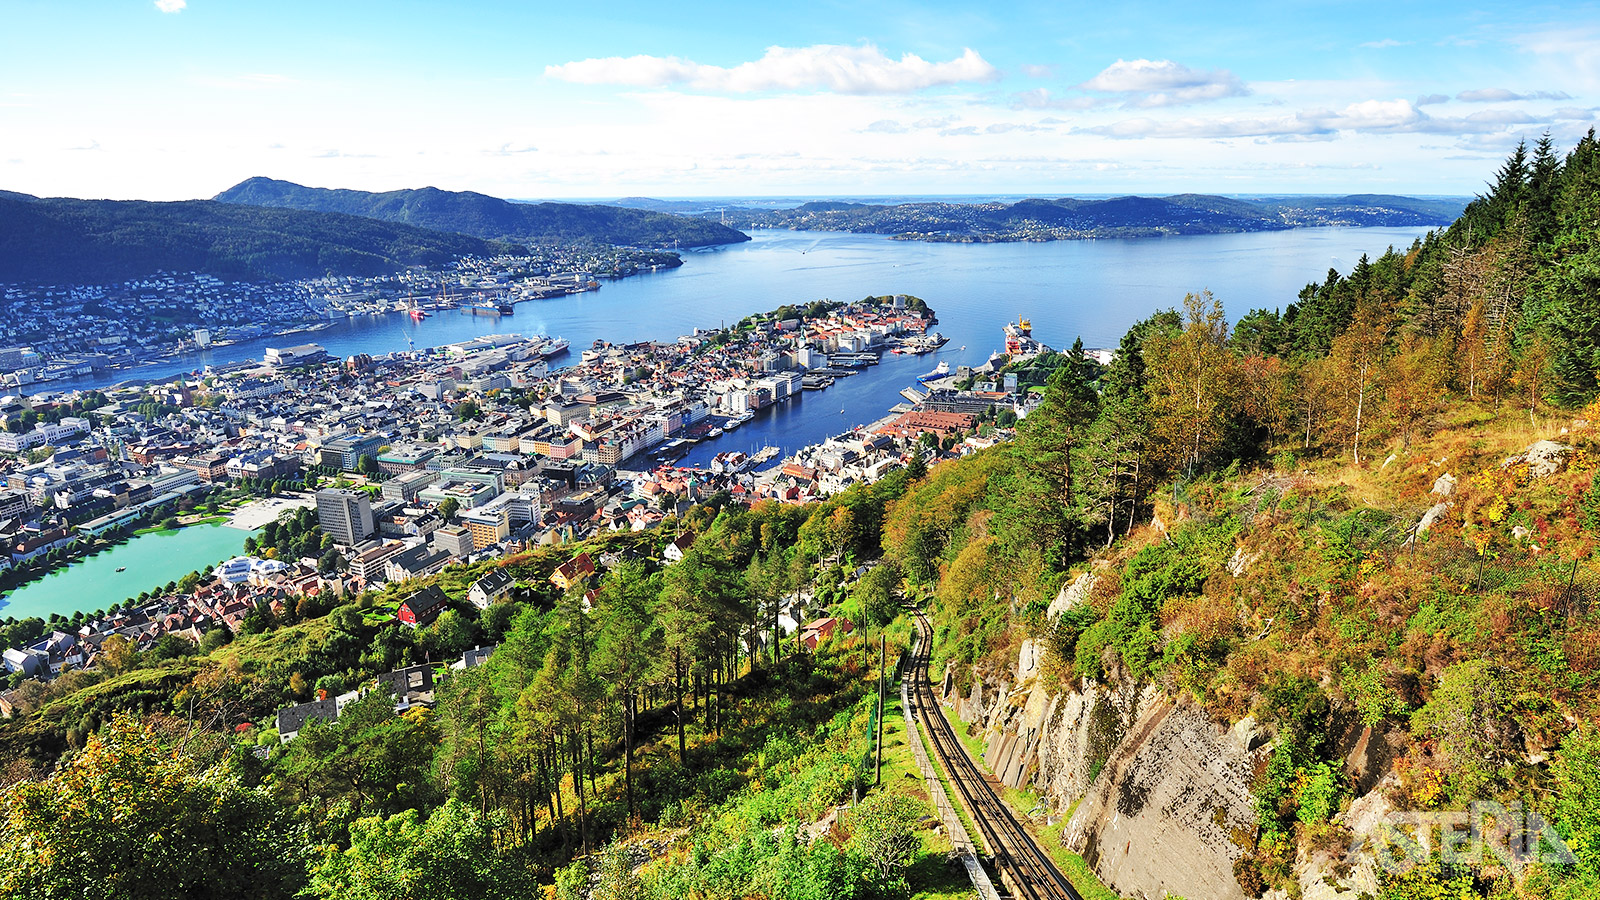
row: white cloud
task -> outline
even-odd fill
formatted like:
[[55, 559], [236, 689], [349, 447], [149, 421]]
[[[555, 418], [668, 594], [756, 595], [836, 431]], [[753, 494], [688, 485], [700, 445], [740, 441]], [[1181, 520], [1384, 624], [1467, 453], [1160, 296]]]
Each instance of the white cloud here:
[[1593, 27], [1573, 27], [1568, 26], [1516, 35], [1509, 39], [1522, 50], [1535, 56], [1545, 76], [1575, 89], [1581, 86], [1591, 90], [1600, 86], [1600, 30]]
[[1020, 67], [1023, 74], [1031, 78], [1046, 78], [1055, 76], [1056, 67], [1054, 65], [1046, 64], [1039, 65], [1031, 64], [1024, 64]]
[[155, 0], [154, 5], [160, 12], [168, 14], [174, 14], [182, 11], [186, 8], [187, 4], [186, 0]]
[[990, 81], [999, 77], [999, 71], [969, 47], [960, 57], [944, 62], [931, 62], [908, 52], [897, 61], [886, 56], [874, 45], [857, 46], [817, 45], [801, 48], [769, 47], [761, 59], [729, 68], [697, 63], [677, 57], [640, 56], [587, 59], [545, 67], [546, 76], [580, 84], [609, 84], [642, 87], [684, 86], [703, 91], [742, 93], [769, 91], [824, 90], [848, 94], [882, 94], [905, 93], [960, 83]]
[[1012, 94], [1009, 105], [1012, 109], [1029, 109], [1082, 110], [1106, 105], [1114, 101], [1107, 98], [1083, 95], [1059, 96], [1042, 87]]
[[538, 147], [525, 144], [515, 144], [507, 142], [502, 144], [496, 148], [482, 151], [484, 155], [499, 156], [510, 156], [528, 153], [538, 152]]
[[1411, 41], [1401, 41], [1387, 37], [1386, 39], [1364, 42], [1358, 45], [1360, 48], [1375, 49], [1387, 49], [1411, 44]]
[[1081, 133], [1121, 139], [1156, 137], [1183, 138], [1212, 138], [1263, 137], [1284, 140], [1326, 140], [1341, 132], [1369, 134], [1427, 133], [1462, 136], [1506, 133], [1511, 126], [1535, 124], [1546, 118], [1515, 109], [1484, 110], [1464, 117], [1431, 117], [1408, 100], [1367, 100], [1349, 105], [1338, 111], [1321, 108], [1303, 110], [1282, 117], [1191, 117], [1172, 120], [1159, 120], [1147, 117], [1125, 120], [1101, 126], [1077, 129]]
[[1524, 93], [1517, 93], [1504, 88], [1488, 88], [1484, 89], [1462, 91], [1456, 95], [1456, 99], [1463, 102], [1501, 102], [1531, 100], [1563, 100], [1572, 99], [1568, 93], [1557, 91], [1540, 91]]
[[1079, 86], [1086, 90], [1126, 95], [1131, 95], [1125, 105], [1132, 108], [1147, 108], [1179, 105], [1246, 95], [1250, 92], [1239, 78], [1227, 69], [1196, 70], [1170, 60], [1119, 60]]
[[1434, 93], [1420, 97], [1415, 102], [1415, 106], [1434, 105], [1448, 102], [1450, 98], [1446, 95]]

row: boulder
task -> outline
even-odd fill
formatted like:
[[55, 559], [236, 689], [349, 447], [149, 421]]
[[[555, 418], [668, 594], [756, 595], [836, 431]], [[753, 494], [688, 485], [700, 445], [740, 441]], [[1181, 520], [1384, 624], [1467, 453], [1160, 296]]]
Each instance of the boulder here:
[[1054, 620], [1069, 609], [1086, 603], [1095, 584], [1095, 576], [1087, 571], [1062, 587], [1047, 609], [1047, 619]]
[[1429, 508], [1424, 514], [1415, 529], [1411, 540], [1424, 534], [1446, 513], [1450, 506], [1449, 502], [1441, 502]]
[[1439, 476], [1435, 481], [1430, 492], [1443, 497], [1448, 497], [1453, 494], [1457, 481], [1456, 477], [1448, 473]]
[[1270, 735], [1260, 726], [1254, 715], [1247, 715], [1233, 725], [1229, 732], [1229, 736], [1240, 751], [1247, 753], [1252, 752], [1261, 747], [1270, 739]]
[[1559, 473], [1565, 469], [1572, 447], [1552, 440], [1539, 440], [1521, 454], [1509, 458], [1502, 463], [1502, 468], [1524, 463], [1528, 465], [1530, 477], [1543, 478]]

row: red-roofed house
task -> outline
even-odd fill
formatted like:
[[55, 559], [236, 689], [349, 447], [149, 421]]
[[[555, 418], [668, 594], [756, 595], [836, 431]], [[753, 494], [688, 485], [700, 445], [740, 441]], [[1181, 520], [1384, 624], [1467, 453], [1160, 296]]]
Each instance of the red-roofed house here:
[[594, 574], [595, 570], [594, 564], [587, 553], [582, 553], [573, 559], [560, 565], [551, 576], [551, 581], [564, 590], [568, 589], [583, 579]]

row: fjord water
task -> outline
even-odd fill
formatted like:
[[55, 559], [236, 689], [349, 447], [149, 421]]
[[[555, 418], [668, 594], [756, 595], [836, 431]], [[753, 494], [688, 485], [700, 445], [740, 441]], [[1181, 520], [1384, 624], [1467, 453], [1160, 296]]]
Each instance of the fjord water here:
[[201, 524], [170, 531], [150, 532], [51, 573], [0, 597], [0, 617], [25, 618], [35, 616], [46, 619], [54, 612], [68, 617], [75, 612], [101, 610], [198, 569], [202, 571], [239, 553], [250, 532], [220, 524]]
[[1020, 317], [1031, 318], [1035, 336], [1053, 347], [1066, 347], [1080, 335], [1088, 347], [1114, 347], [1131, 324], [1159, 309], [1180, 307], [1185, 293], [1209, 289], [1223, 301], [1231, 320], [1252, 308], [1285, 306], [1310, 281], [1322, 281], [1330, 267], [1347, 273], [1363, 253], [1376, 256], [1389, 246], [1405, 247], [1427, 230], [1419, 228], [1321, 228], [1239, 234], [1038, 243], [964, 244], [899, 241], [876, 235], [760, 230], [746, 243], [685, 252], [683, 267], [606, 282], [598, 292], [518, 304], [512, 317], [497, 318], [445, 312], [417, 323], [402, 314], [342, 320], [317, 333], [257, 340], [189, 356], [156, 367], [71, 383], [73, 387], [102, 386], [124, 377], [163, 377], [217, 363], [262, 357], [264, 348], [314, 340], [339, 357], [437, 346], [495, 332], [559, 335], [571, 341], [573, 355], [551, 361], [566, 364], [594, 341], [670, 340], [694, 330], [733, 322], [748, 314], [824, 298], [851, 300], [878, 294], [909, 293], [926, 299], [939, 315], [938, 330], [951, 339], [944, 352], [920, 357], [885, 356], [885, 363], [769, 412], [720, 441], [700, 444], [684, 462], [694, 465], [723, 450], [775, 445], [790, 451], [857, 424], [873, 421], [898, 399], [897, 392], [939, 362], [980, 364], [1000, 345], [1002, 324]]
[[[918, 357], [885, 355], [881, 364], [763, 412], [739, 430], [697, 445], [680, 463], [701, 466], [718, 452], [776, 446], [787, 453], [882, 416], [899, 399], [898, 392], [940, 362], [981, 365], [1002, 342], [1001, 327], [1020, 316], [1031, 319], [1036, 338], [1061, 349], [1081, 335], [1087, 347], [1115, 347], [1128, 326], [1161, 308], [1180, 307], [1185, 293], [1210, 289], [1234, 319], [1251, 308], [1284, 306], [1310, 281], [1322, 281], [1330, 267], [1347, 273], [1364, 252], [1376, 256], [1389, 246], [1406, 247], [1426, 228], [1322, 228], [1246, 234], [1039, 243], [953, 244], [894, 241], [883, 236], [758, 230], [749, 243], [685, 252], [683, 267], [606, 282], [601, 290], [569, 297], [520, 303], [510, 318], [441, 313], [416, 324], [403, 314], [343, 320], [320, 332], [241, 343], [144, 369], [49, 387], [105, 386], [123, 378], [164, 378], [211, 364], [262, 357], [265, 347], [315, 341], [337, 356], [380, 354], [445, 344], [495, 332], [560, 335], [570, 341], [574, 353], [551, 361], [559, 367], [594, 341], [671, 340], [698, 327], [713, 327], [786, 304], [900, 293], [922, 296], [939, 315], [937, 329], [951, 340], [941, 352]], [[232, 529], [199, 530], [143, 537], [0, 599], [0, 617], [99, 609], [237, 552], [245, 534]]]

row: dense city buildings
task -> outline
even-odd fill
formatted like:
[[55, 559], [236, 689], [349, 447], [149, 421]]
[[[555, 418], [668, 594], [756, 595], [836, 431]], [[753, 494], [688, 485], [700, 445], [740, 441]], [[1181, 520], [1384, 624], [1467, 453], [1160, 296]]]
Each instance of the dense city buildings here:
[[[97, 643], [116, 633], [147, 647], [170, 633], [196, 640], [217, 623], [236, 630], [254, 608], [287, 608], [306, 595], [344, 596], [427, 577], [455, 565], [617, 530], [644, 531], [714, 495], [739, 503], [806, 503], [882, 477], [917, 456], [960, 455], [1007, 438], [996, 414], [1026, 415], [1029, 397], [1012, 376], [989, 375], [1007, 356], [977, 369], [935, 370], [876, 422], [849, 429], [781, 459], [778, 449], [721, 452], [697, 469], [673, 465], [692, 446], [733, 431], [762, 411], [853, 376], [889, 353], [923, 353], [940, 346], [932, 312], [915, 299], [893, 295], [850, 304], [819, 302], [664, 341], [592, 345], [558, 371], [549, 365], [567, 346], [551, 337], [497, 334], [416, 352], [323, 361], [317, 345], [287, 345], [259, 363], [223, 367], [166, 384], [95, 391], [47, 391], [0, 398], [0, 569], [39, 566], [53, 550], [70, 556], [92, 536], [111, 541], [129, 529], [197, 509], [222, 491], [253, 490], [286, 523], [304, 506], [317, 529], [302, 558], [273, 557], [264, 544], [201, 574], [198, 582], [85, 622], [63, 638], [43, 635], [7, 656], [7, 666], [47, 677], [65, 667], [93, 665]], [[593, 565], [579, 557], [556, 573], [557, 581], [577, 585]], [[492, 599], [510, 588], [490, 580], [477, 593]], [[435, 610], [425, 604], [414, 611], [421, 623]], [[687, 548], [670, 543], [665, 563]]]

